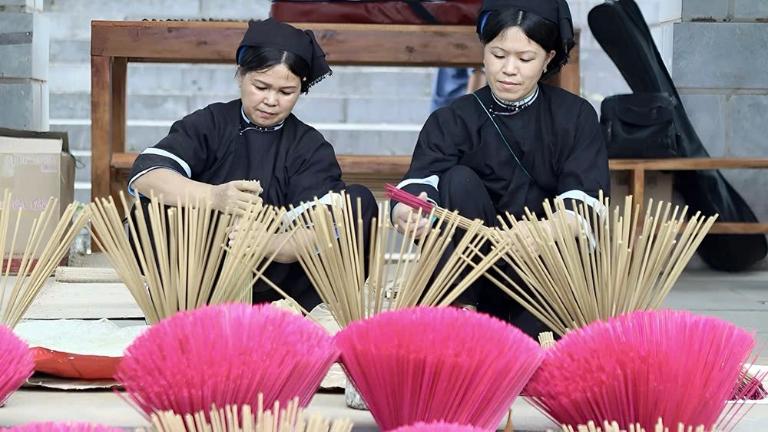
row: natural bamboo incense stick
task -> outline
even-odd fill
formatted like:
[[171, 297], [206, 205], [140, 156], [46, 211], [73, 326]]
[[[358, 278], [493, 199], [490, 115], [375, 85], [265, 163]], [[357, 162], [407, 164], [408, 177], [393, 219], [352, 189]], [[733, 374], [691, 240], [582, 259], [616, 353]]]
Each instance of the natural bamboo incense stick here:
[[[580, 232], [574, 237], [568, 224], [566, 205], [562, 200], [544, 204], [545, 217], [541, 219], [528, 211], [521, 221], [509, 215], [500, 221], [502, 229], [490, 237], [496, 246], [511, 243], [502, 259], [522, 280], [522, 285], [496, 266], [485, 276], [561, 336], [569, 329], [583, 326], [593, 321], [636, 310], [652, 309], [659, 307], [718, 216], [704, 217], [699, 212], [689, 217], [687, 208], [680, 209], [667, 203], [649, 203], [641, 220], [637, 207], [633, 209], [631, 197], [626, 197], [623, 213], [616, 208], [608, 214], [600, 214], [592, 207], [574, 203], [570, 210], [582, 221]], [[531, 235], [532, 244], [525, 239], [525, 235]], [[608, 208], [608, 200], [601, 199], [604, 206]]]
[[154, 431], [159, 432], [350, 432], [353, 424], [347, 419], [338, 419], [331, 421], [316, 415], [306, 415], [299, 406], [298, 400], [294, 399], [288, 403], [288, 407], [282, 408], [277, 402], [272, 409], [264, 410], [261, 406], [253, 408], [247, 405], [240, 407], [227, 406], [223, 408], [212, 407], [211, 411], [204, 413], [188, 414], [183, 416], [170, 412], [157, 412], [152, 414], [151, 421]]
[[660, 419], [653, 429], [646, 429], [638, 424], [631, 425], [626, 429], [622, 428], [615, 422], [603, 422], [602, 426], [598, 425], [594, 422], [590, 422], [585, 425], [580, 425], [575, 428], [571, 426], [562, 426], [562, 432], [707, 432], [703, 426], [687, 426], [679, 424], [677, 428], [664, 425]]
[[[250, 303], [252, 296], [251, 286], [273, 259], [275, 254], [269, 254], [271, 244], [280, 229], [284, 211], [258, 203], [236, 217], [230, 212], [220, 212], [214, 209], [209, 201], [200, 199], [177, 202], [175, 207], [166, 207], [159, 197], [152, 195], [147, 206], [147, 216], [138, 205], [133, 211], [122, 192], [119, 200], [124, 214], [135, 216], [128, 218], [125, 228], [113, 198], [97, 199], [91, 205], [93, 239], [106, 254], [151, 324], [182, 310], [194, 309], [208, 303], [241, 302]], [[230, 248], [226, 246], [231, 231], [237, 231], [237, 237]]]
[[[28, 238], [19, 238], [19, 229], [22, 216], [27, 210], [14, 210], [11, 205], [12, 195], [5, 190], [0, 211], [0, 251], [8, 251], [7, 261], [2, 269], [2, 280], [0, 298], [0, 318], [4, 324], [12, 328], [19, 322], [56, 268], [67, 254], [74, 239], [84, 227], [88, 218], [88, 209], [80, 209], [79, 203], [72, 203], [65, 208], [60, 217], [56, 216], [57, 200], [51, 198], [42, 212], [32, 222]], [[14, 254], [19, 248], [23, 248], [16, 276], [12, 275], [12, 265]]]
[[[473, 221], [461, 227], [455, 213], [451, 216], [431, 214], [425, 215], [435, 222], [424, 236], [417, 238], [412, 226], [407, 227], [402, 243], [396, 254], [390, 252], [396, 241], [397, 234], [389, 222], [389, 203], [380, 207], [378, 216], [371, 224], [369, 247], [366, 252], [363, 241], [362, 220], [358, 206], [354, 207], [348, 195], [341, 194], [333, 205], [324, 205], [318, 201], [304, 210], [294, 221], [297, 230], [305, 232], [304, 241], [296, 242], [300, 262], [321, 297], [339, 323], [344, 327], [352, 321], [370, 316], [386, 309], [400, 309], [417, 305], [445, 306], [451, 303], [505, 253], [507, 244], [500, 244], [481, 257], [474, 252], [490, 245], [486, 230], [481, 221]], [[451, 245], [459, 228], [464, 230], [463, 236], [437, 274], [433, 277], [441, 259]]]

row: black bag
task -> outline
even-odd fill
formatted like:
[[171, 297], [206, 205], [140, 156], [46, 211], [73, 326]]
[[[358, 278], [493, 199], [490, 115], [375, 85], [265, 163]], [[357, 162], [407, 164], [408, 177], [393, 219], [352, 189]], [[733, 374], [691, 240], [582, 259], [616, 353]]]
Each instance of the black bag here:
[[[594, 37], [616, 65], [634, 93], [664, 93], [674, 98], [676, 102], [673, 112], [674, 123], [679, 135], [678, 146], [680, 157], [704, 158], [709, 156], [689, 119], [670, 75], [656, 47], [648, 27], [635, 0], [611, 0], [598, 5], [589, 12], [588, 21]], [[718, 170], [700, 171], [676, 171], [674, 177], [675, 189], [680, 192], [693, 212], [700, 211], [706, 215], [719, 214], [718, 222], [757, 222], [757, 218], [742, 197], [725, 179]], [[763, 234], [740, 235], [730, 234], [711, 234], [706, 236], [698, 250], [703, 260], [715, 269], [730, 271], [740, 271], [765, 258], [768, 253], [768, 242]]]
[[675, 101], [670, 95], [663, 93], [635, 93], [608, 97], [601, 103], [601, 123], [607, 146], [608, 158], [659, 158], [678, 157], [678, 136], [673, 119]]

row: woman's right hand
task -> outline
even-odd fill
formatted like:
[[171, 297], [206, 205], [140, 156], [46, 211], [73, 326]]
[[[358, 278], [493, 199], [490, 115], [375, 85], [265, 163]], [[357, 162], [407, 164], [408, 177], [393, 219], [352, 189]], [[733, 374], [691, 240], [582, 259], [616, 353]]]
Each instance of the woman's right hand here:
[[259, 195], [263, 192], [259, 181], [237, 180], [221, 184], [212, 186], [210, 192], [210, 196], [213, 208], [223, 212], [228, 209], [237, 214], [245, 213], [251, 206], [262, 201]]
[[[422, 213], [420, 217], [418, 210], [413, 209], [405, 204], [401, 203], [397, 203], [392, 211], [392, 219], [396, 229], [401, 233], [406, 234], [406, 229], [409, 227], [411, 232], [407, 233], [410, 234], [415, 228], [415, 237], [422, 237], [427, 233], [431, 226], [430, 220], [427, 215]], [[423, 201], [427, 201], [427, 194], [423, 192], [417, 197]]]

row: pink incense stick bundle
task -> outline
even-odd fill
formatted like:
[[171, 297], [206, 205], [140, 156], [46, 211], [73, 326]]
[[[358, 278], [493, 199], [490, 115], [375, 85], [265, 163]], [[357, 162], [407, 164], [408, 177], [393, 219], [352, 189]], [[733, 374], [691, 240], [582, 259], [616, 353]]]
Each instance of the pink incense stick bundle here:
[[385, 431], [418, 422], [442, 421], [479, 427], [488, 430], [497, 426], [510, 406], [541, 361], [543, 352], [536, 342], [513, 326], [489, 316], [454, 308], [438, 308], [419, 307], [378, 314], [368, 319], [354, 322], [335, 336], [341, 352], [342, 364], [354, 385], [359, 391], [380, 428]]
[[641, 311], [594, 323], [568, 333], [554, 347], [547, 350], [543, 363], [526, 387], [526, 395], [558, 423], [573, 427], [593, 421], [598, 424], [615, 421], [623, 429], [629, 429], [629, 425], [637, 423], [647, 430], [653, 430], [660, 418], [667, 425], [674, 427], [679, 424], [695, 427], [702, 425], [708, 431], [734, 425], [735, 414], [717, 422], [743, 373], [743, 368], [755, 344], [753, 336], [732, 324], [716, 318], [700, 316], [682, 311]]
[[467, 230], [471, 228], [473, 221], [461, 215], [457, 211], [452, 212], [446, 209], [436, 205], [431, 202], [425, 201], [416, 196], [398, 188], [390, 184], [385, 184], [385, 191], [387, 196], [390, 200], [400, 202], [417, 211], [421, 211], [425, 216], [431, 213], [439, 217], [443, 217], [450, 221], [455, 221], [460, 228]]
[[268, 305], [229, 304], [209, 307], [179, 313], [152, 326], [128, 347], [116, 373], [116, 379], [123, 384], [131, 399], [147, 414], [157, 411], [172, 411], [178, 415], [210, 410], [212, 406], [245, 405], [258, 406], [258, 393], [263, 393], [263, 405], [272, 406], [276, 400], [283, 404], [298, 396], [301, 408], [307, 405], [339, 353], [331, 337], [324, 329], [300, 316]]
[[422, 210], [423, 213], [428, 214], [432, 211], [435, 206], [431, 203], [420, 199], [416, 196], [398, 188], [390, 184], [385, 184], [385, 192], [388, 198], [394, 201], [400, 202], [416, 210]]
[[123, 428], [112, 427], [94, 424], [74, 422], [68, 423], [40, 422], [36, 423], [31, 423], [24, 425], [7, 428], [0, 430], [3, 432], [123, 432]]
[[393, 432], [486, 432], [486, 430], [478, 427], [472, 426], [461, 425], [453, 423], [438, 422], [426, 423], [420, 422], [413, 425], [398, 428]]
[[23, 384], [27, 378], [31, 376], [34, 370], [34, 364], [33, 357], [26, 343], [20, 339], [7, 327], [0, 325], [0, 407], [5, 403], [9, 396]]

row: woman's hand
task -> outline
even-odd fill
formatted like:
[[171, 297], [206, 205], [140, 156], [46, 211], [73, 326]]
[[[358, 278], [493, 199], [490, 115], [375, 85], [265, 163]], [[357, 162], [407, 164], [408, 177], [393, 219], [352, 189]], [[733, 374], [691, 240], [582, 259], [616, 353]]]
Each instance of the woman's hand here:
[[210, 195], [212, 206], [216, 209], [223, 212], [228, 209], [232, 211], [236, 214], [246, 213], [250, 206], [257, 204], [262, 201], [259, 195], [263, 192], [259, 181], [237, 180], [222, 184], [211, 186]]
[[297, 262], [299, 255], [308, 249], [315, 251], [315, 235], [309, 230], [302, 228], [295, 228], [293, 231], [276, 234], [268, 246], [266, 256], [271, 256], [275, 253], [273, 261], [280, 263], [287, 264]]
[[[294, 231], [275, 234], [271, 239], [264, 252], [264, 256], [267, 257], [274, 255], [273, 261], [280, 263], [287, 264], [297, 262], [299, 254], [308, 248], [314, 251], [315, 238], [314, 234], [309, 230], [301, 228], [297, 228], [293, 230]], [[232, 248], [237, 240], [238, 234], [237, 229], [233, 228], [228, 235], [228, 247]]]
[[[415, 229], [415, 237], [422, 237], [427, 233], [431, 226], [430, 219], [422, 213], [420, 217], [418, 211], [402, 203], [397, 203], [392, 211], [392, 217], [393, 223], [398, 232], [410, 235]], [[423, 192], [417, 197], [423, 201], [427, 201], [427, 194]], [[410, 229], [411, 232], [406, 233], [406, 229]]]
[[[558, 238], [558, 230], [565, 230], [563, 235], [578, 236], [581, 230], [581, 225], [577, 216], [572, 213], [559, 211], [552, 214], [551, 218], [538, 221], [539, 222], [524, 221], [519, 221], [514, 227], [507, 231], [507, 233], [512, 241], [512, 248], [517, 253], [521, 253], [524, 249], [530, 249], [536, 254], [540, 254], [539, 245], [535, 238], [551, 239], [552, 237], [556, 242]], [[540, 235], [534, 236], [534, 223], [545, 232]]]
[[[526, 221], [520, 221], [506, 232], [511, 242], [512, 251], [517, 254], [521, 254], [526, 250], [530, 250], [535, 254], [539, 254], [539, 245], [535, 238], [539, 238], [539, 236], [535, 234], [534, 222]], [[539, 227], [551, 232], [552, 227], [550, 221], [538, 221], [540, 222], [535, 222]]]

